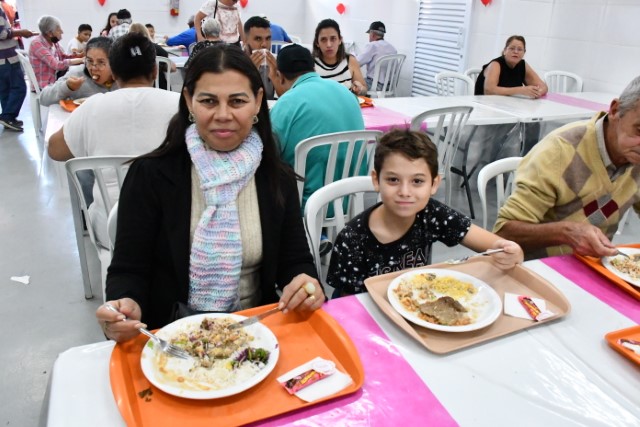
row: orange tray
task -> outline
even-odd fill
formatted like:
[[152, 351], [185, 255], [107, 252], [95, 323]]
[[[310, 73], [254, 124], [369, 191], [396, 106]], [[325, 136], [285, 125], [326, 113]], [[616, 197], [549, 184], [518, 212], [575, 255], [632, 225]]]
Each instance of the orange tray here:
[[[628, 283], [607, 269], [601, 262], [599, 258], [574, 254], [575, 257], [608, 279], [614, 284], [640, 301], [640, 289]], [[619, 245], [618, 247], [640, 248], [640, 244], [629, 244], [627, 245]]]
[[60, 99], [59, 104], [65, 111], [72, 112], [79, 106], [75, 104], [73, 100], [61, 100]]
[[617, 341], [622, 338], [632, 339], [636, 341], [640, 341], [640, 326], [636, 326], [612, 332], [605, 335], [605, 338], [610, 346], [618, 352], [632, 361], [639, 365], [640, 365], [640, 355], [629, 349], [624, 347]]
[[[243, 425], [317, 404], [321, 402], [352, 393], [360, 389], [364, 381], [364, 370], [355, 346], [347, 334], [334, 318], [321, 309], [311, 314], [304, 315], [293, 312], [283, 315], [273, 315], [262, 321], [279, 339], [280, 356], [275, 368], [261, 383], [239, 394], [221, 399], [195, 400], [180, 398], [167, 394], [156, 388], [145, 378], [140, 366], [140, 354], [148, 339], [141, 335], [137, 339], [116, 345], [112, 354], [110, 364], [110, 381], [116, 403], [127, 426], [209, 426], [213, 424], [227, 426]], [[353, 384], [332, 396], [310, 403], [291, 395], [277, 382], [276, 378], [317, 356], [334, 361], [340, 370], [349, 374], [353, 380]], [[242, 311], [237, 314], [251, 316], [276, 306], [273, 304]], [[152, 390], [151, 396], [140, 397], [139, 393], [148, 389]]]

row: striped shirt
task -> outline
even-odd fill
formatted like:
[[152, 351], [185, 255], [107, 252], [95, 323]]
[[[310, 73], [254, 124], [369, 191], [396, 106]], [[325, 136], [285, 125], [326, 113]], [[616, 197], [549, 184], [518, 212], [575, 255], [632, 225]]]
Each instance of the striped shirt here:
[[315, 70], [322, 78], [334, 80], [350, 89], [352, 85], [352, 74], [349, 68], [349, 55], [346, 55], [343, 60], [334, 65], [328, 65], [319, 57], [314, 58], [315, 64]]

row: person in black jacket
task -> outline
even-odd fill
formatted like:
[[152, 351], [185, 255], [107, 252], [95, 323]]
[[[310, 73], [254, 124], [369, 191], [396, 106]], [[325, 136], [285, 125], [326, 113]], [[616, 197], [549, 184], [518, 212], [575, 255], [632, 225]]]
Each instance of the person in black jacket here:
[[[227, 312], [279, 301], [282, 311], [319, 309], [325, 299], [308, 246], [299, 210], [300, 205], [293, 171], [280, 160], [272, 134], [267, 104], [260, 75], [248, 56], [235, 46], [221, 45], [205, 49], [194, 58], [187, 72], [178, 112], [170, 122], [165, 140], [159, 148], [133, 162], [124, 183], [119, 200], [117, 234], [112, 262], [108, 270], [106, 294], [108, 303], [123, 313], [119, 315], [102, 306], [95, 312], [106, 336], [117, 341], [125, 341], [138, 335], [137, 328], [145, 324], [152, 328], [162, 327], [171, 321], [175, 304], [181, 304], [196, 312]], [[277, 289], [283, 290], [278, 298]]]

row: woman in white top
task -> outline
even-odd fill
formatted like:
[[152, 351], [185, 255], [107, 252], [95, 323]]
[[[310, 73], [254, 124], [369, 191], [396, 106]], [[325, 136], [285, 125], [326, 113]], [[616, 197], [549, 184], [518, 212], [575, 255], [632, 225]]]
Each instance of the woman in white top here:
[[325, 19], [319, 23], [316, 29], [313, 46], [313, 54], [315, 62], [315, 70], [322, 78], [326, 78], [334, 80], [342, 84], [356, 94], [366, 94], [367, 88], [358, 62], [355, 56], [346, 53], [343, 41], [338, 23], [331, 19]]

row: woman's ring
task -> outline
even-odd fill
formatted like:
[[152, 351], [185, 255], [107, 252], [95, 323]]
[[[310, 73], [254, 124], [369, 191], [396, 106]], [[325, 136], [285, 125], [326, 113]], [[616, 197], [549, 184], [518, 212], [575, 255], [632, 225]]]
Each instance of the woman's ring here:
[[310, 282], [306, 282], [302, 287], [308, 295], [313, 296], [316, 290], [316, 288], [314, 284]]
[[315, 295], [310, 295], [308, 298], [308, 300], [312, 301], [312, 303], [315, 302], [316, 298]]

